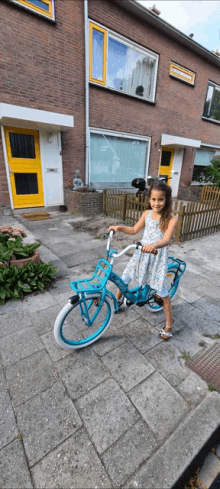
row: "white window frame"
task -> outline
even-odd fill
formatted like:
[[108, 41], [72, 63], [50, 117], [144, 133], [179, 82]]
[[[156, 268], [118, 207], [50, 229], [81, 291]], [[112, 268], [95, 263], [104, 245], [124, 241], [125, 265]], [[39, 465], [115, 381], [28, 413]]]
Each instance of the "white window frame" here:
[[[103, 25], [91, 19], [88, 19], [88, 33], [89, 29], [90, 21], [94, 26], [94, 24], [101, 28], [106, 30], [107, 34], [106, 67], [106, 81], [105, 85], [98, 84], [98, 85], [109, 90], [130, 96], [149, 103], [155, 103], [156, 89], [158, 71], [159, 55], [152, 51], [146, 48], [141, 46], [133, 41], [115, 32]], [[142, 54], [148, 55], [155, 59], [155, 74], [153, 86], [153, 91], [152, 89], [153, 94], [152, 99], [148, 99], [138, 95], [129, 93], [122, 90], [118, 90], [118, 89], [107, 86], [107, 74], [108, 52], [108, 40], [109, 36], [131, 48], [135, 49], [137, 51]], [[89, 80], [89, 83], [97, 86], [97, 82]]]
[[25, 4], [26, 3], [22, 3], [18, 0], [9, 0], [10, 2], [19, 6], [35, 14], [45, 18], [49, 20], [50, 21], [55, 21], [55, 13], [54, 0], [51, 0], [52, 6], [52, 16], [49, 16], [45, 13], [39, 11], [33, 7], [30, 6]]
[[[145, 167], [145, 174], [143, 178], [147, 178], [148, 174], [149, 164], [150, 155], [151, 143], [151, 137], [149, 136], [145, 136], [141, 135], [122, 132], [118, 132], [110, 130], [91, 127], [90, 128], [90, 136], [92, 133], [99, 134], [109, 136], [114, 136], [128, 139], [139, 140], [148, 142], [148, 147], [146, 152]], [[91, 166], [90, 157], [90, 149], [91, 139], [89, 136], [89, 182], [90, 180], [90, 170]]]
[[[217, 87], [217, 88], [220, 92], [220, 85], [216, 84], [218, 83], [213, 82], [210, 80], [208, 80], [208, 83], [206, 93], [204, 105], [205, 107], [205, 104], [207, 96], [209, 86], [212, 86]], [[210, 121], [216, 123], [216, 124], [220, 124], [220, 121], [215, 119], [213, 119], [209, 117], [202, 115], [202, 119], [206, 121]], [[204, 106], [203, 108], [203, 115], [204, 113]]]

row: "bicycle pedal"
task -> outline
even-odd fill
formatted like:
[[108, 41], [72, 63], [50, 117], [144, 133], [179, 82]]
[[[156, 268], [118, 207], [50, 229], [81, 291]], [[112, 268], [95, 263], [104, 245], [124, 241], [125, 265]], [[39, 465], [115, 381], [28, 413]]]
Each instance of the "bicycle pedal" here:
[[163, 306], [163, 299], [159, 296], [155, 294], [153, 297], [155, 301], [158, 305]]

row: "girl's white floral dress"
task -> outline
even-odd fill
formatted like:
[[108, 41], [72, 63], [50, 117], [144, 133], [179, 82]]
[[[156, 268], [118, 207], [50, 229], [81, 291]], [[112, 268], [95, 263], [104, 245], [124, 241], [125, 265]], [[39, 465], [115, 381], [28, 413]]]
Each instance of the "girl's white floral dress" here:
[[[168, 253], [169, 247], [167, 246], [157, 250], [158, 251], [157, 255], [147, 253], [143, 253], [139, 250], [136, 250], [133, 256], [130, 260], [123, 273], [122, 278], [126, 282], [128, 278], [138, 281], [141, 286], [148, 284], [150, 287], [159, 291], [166, 287], [166, 279], [167, 271]], [[145, 228], [143, 237], [141, 241], [142, 244], [151, 244], [162, 239], [164, 234], [160, 229], [160, 220], [152, 220], [152, 210], [150, 210], [147, 215], [145, 221]]]

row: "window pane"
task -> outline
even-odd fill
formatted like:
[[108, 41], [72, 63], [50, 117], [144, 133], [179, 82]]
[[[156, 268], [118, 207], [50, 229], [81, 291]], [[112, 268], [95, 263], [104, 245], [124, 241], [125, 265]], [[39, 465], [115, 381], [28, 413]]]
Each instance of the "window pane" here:
[[155, 69], [155, 60], [146, 54], [141, 53], [134, 49], [110, 37], [108, 39], [108, 66], [107, 85], [118, 90], [121, 90], [131, 94], [135, 94], [147, 99], [153, 99], [153, 85]]
[[207, 92], [206, 99], [204, 107], [204, 111], [203, 115], [207, 117], [210, 117], [210, 113], [212, 100], [214, 89], [214, 87], [210, 85], [209, 84]]
[[15, 182], [16, 190], [17, 195], [34, 194], [38, 194], [38, 189], [37, 174], [35, 173], [14, 173]]
[[213, 100], [211, 108], [210, 117], [211, 118], [220, 121], [220, 89], [219, 89], [215, 87], [214, 99]]
[[109, 183], [126, 183], [130, 186], [132, 180], [136, 177], [144, 177], [145, 173], [146, 152], [148, 146], [148, 142], [111, 136], [103, 134], [91, 134], [90, 157], [90, 179], [92, 183], [100, 183], [104, 182]]
[[171, 151], [168, 151], [162, 150], [162, 153], [161, 166], [170, 166], [171, 155]]
[[35, 157], [35, 151], [34, 136], [32, 135], [23, 134], [15, 133], [9, 133], [12, 157], [15, 158], [27, 158], [34, 159]]
[[28, 0], [28, 2], [46, 11], [49, 11], [49, 5], [40, 0]]
[[103, 62], [104, 42], [104, 33], [101, 32], [95, 29], [93, 29], [93, 44], [92, 48], [93, 52], [92, 67], [92, 77], [98, 80], [102, 81], [103, 79]]

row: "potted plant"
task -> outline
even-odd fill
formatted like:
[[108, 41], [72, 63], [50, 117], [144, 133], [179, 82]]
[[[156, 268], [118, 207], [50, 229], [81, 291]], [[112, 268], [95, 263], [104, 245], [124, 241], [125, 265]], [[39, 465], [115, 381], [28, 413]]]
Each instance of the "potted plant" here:
[[0, 262], [1, 266], [7, 265], [8, 266], [13, 265], [18, 268], [24, 265], [30, 261], [32, 261], [35, 263], [40, 263], [40, 257], [39, 253], [37, 249], [40, 245], [39, 243], [29, 244], [24, 245], [22, 242], [22, 238], [16, 228], [14, 231], [13, 228], [7, 230], [2, 233], [0, 227]]

